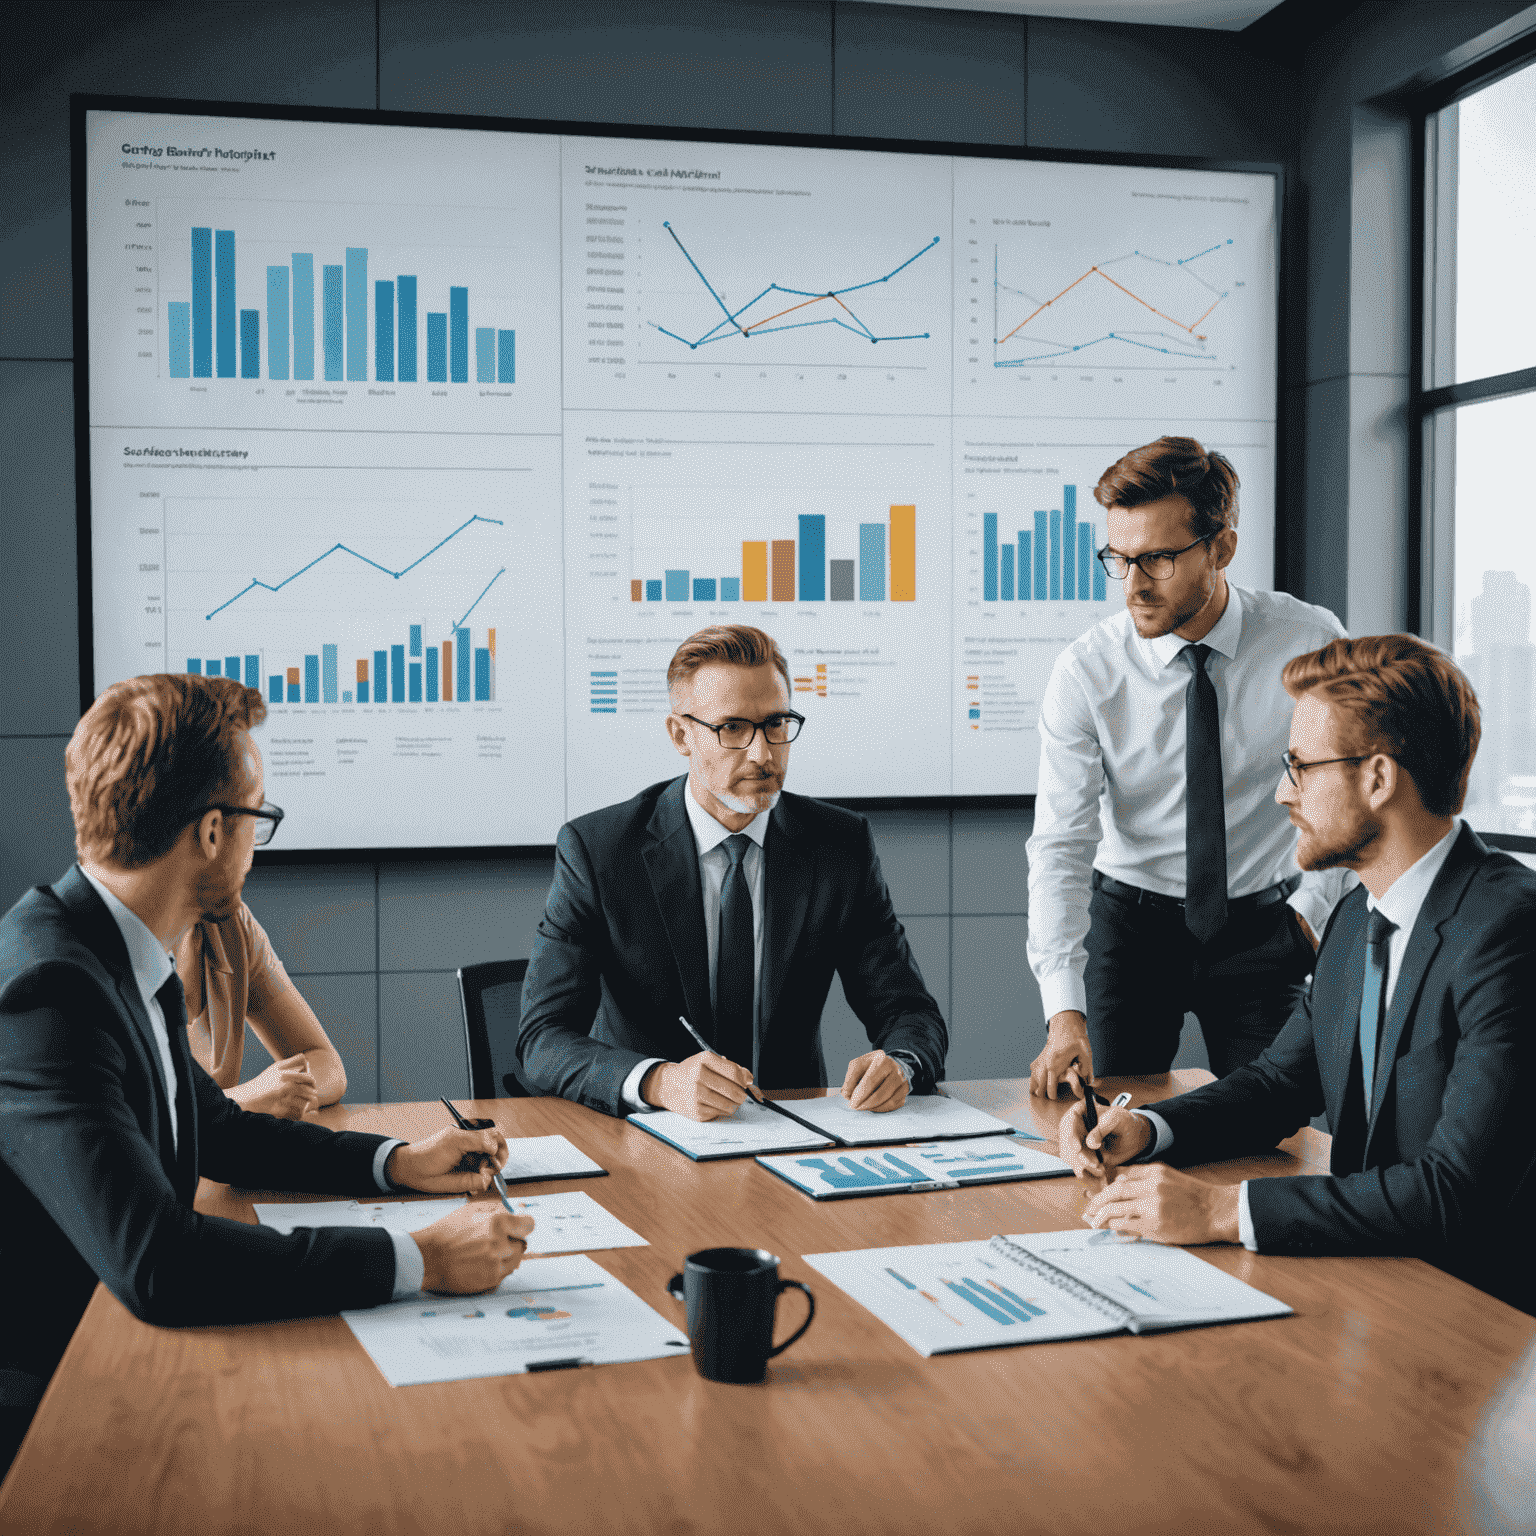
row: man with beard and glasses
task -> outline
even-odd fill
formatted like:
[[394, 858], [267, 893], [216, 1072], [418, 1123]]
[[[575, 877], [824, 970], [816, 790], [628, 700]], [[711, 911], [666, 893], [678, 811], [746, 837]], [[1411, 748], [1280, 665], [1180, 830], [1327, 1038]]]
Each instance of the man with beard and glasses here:
[[[771, 636], [748, 626], [715, 626], [686, 639], [669, 664], [667, 734], [689, 770], [624, 802], [575, 819], [559, 832], [554, 879], [526, 973], [517, 1053], [534, 1086], [615, 1115], [658, 1106], [704, 1122], [733, 1114], [753, 1082], [771, 1089], [828, 1084], [819, 1026], [834, 971], [875, 1049], [849, 1062], [841, 1089], [853, 1108], [878, 1112], [899, 1108], [910, 1092], [929, 1093], [943, 1072], [948, 1033], [894, 912], [865, 818], [783, 789], [791, 746], [804, 720], [791, 709], [788, 665]], [[680, 1016], [710, 1045], [700, 1051]]]
[[[1241, 1242], [1254, 1251], [1295, 1254], [1385, 1254], [1418, 1256], [1529, 1312], [1536, 1312], [1536, 1281], [1518, 1235], [1536, 1215], [1536, 1157], [1526, 1109], [1536, 1088], [1536, 873], [1485, 844], [1458, 818], [1480, 734], [1478, 700], [1449, 657], [1409, 635], [1340, 640], [1288, 663], [1283, 679], [1296, 704], [1275, 798], [1299, 830], [1298, 860], [1307, 869], [1347, 867], [1362, 883], [1337, 906], [1323, 936], [1312, 986], [1273, 1044], [1256, 1061], [1201, 1089], [1141, 1110], [1110, 1109], [1087, 1136], [1081, 1105], [1074, 1105], [1061, 1127], [1061, 1153], [1079, 1176], [1102, 1185], [1085, 1210], [1088, 1223], [1167, 1243]], [[1240, 1157], [1268, 1149], [1324, 1112], [1332, 1134], [1330, 1173], [1213, 1185], [1167, 1166]]]
[[98, 1279], [137, 1317], [164, 1326], [273, 1320], [370, 1306], [425, 1289], [466, 1294], [492, 1289], [519, 1264], [532, 1223], [491, 1202], [472, 1202], [415, 1234], [319, 1227], [285, 1232], [196, 1213], [193, 1203], [200, 1176], [236, 1185], [370, 1196], [409, 1189], [441, 1194], [485, 1190], [491, 1170], [458, 1171], [467, 1152], [505, 1162], [507, 1146], [499, 1132], [447, 1129], [416, 1144], [248, 1112], [226, 1096], [193, 1058], [172, 950], [194, 923], [227, 921], [238, 911], [258, 828], [283, 814], [263, 801], [263, 762], [249, 732], [266, 717], [261, 695], [230, 678], [157, 675], [108, 687], [81, 719], [64, 754], [79, 860], [60, 880], [27, 893], [0, 922], [0, 1310], [9, 1321], [0, 1347], [0, 1474], [11, 1459]]
[[1046, 1044], [1031, 1065], [1031, 1092], [1052, 1097], [1076, 1075], [1164, 1073], [1176, 1057], [1186, 1011], [1198, 1016], [1212, 1071], [1219, 1077], [1255, 1058], [1284, 1024], [1312, 967], [1315, 940], [1345, 884], [1341, 873], [1300, 875], [1293, 854], [1296, 836], [1270, 794], [1274, 758], [1283, 749], [1289, 709], [1280, 678], [1285, 662], [1344, 633], [1334, 614], [1284, 594], [1244, 589], [1226, 576], [1238, 545], [1238, 478], [1230, 461], [1189, 438], [1165, 437], [1128, 453], [1103, 474], [1093, 493], [1106, 512], [1108, 544], [1097, 554], [1107, 573], [1122, 584], [1127, 610], [1100, 622], [1059, 654], [1041, 701], [1038, 791], [1028, 854], [1028, 953], [1048, 1020]]

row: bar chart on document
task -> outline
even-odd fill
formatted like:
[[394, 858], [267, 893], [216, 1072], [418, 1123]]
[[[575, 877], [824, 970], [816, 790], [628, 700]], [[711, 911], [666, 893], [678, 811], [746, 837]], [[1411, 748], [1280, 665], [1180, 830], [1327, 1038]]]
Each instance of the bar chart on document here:
[[678, 642], [707, 623], [747, 623], [774, 634], [790, 664], [792, 706], [807, 722], [795, 752], [795, 789], [810, 793], [847, 793], [861, 753], [879, 754], [895, 794], [947, 770], [947, 657], [930, 639], [947, 627], [950, 575], [947, 425], [917, 418], [789, 417], [768, 424], [715, 416], [692, 417], [686, 437], [664, 418], [620, 413], [589, 418], [583, 436], [568, 434], [566, 449], [567, 652], [572, 815], [590, 807], [607, 788], [605, 764], [618, 744], [656, 778], [675, 772], [678, 759], [663, 732], [666, 665]]

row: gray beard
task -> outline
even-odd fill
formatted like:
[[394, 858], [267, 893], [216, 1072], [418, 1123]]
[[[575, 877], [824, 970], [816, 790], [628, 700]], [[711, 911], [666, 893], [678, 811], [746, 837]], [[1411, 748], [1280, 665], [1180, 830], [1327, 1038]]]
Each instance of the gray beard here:
[[714, 796], [722, 805], [735, 814], [742, 815], [751, 815], [760, 814], [762, 809], [770, 810], [776, 806], [780, 798], [781, 791], [773, 791], [766, 807], [760, 807], [738, 797], [715, 791]]

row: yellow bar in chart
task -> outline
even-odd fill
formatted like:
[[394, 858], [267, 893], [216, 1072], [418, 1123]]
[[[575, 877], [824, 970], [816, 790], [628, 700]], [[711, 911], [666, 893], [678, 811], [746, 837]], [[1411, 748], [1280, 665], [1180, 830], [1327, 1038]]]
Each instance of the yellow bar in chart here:
[[768, 598], [768, 541], [744, 541], [742, 545], [742, 600], [746, 602], [766, 602]]
[[916, 573], [915, 505], [891, 505], [890, 512], [891, 601], [915, 601]]

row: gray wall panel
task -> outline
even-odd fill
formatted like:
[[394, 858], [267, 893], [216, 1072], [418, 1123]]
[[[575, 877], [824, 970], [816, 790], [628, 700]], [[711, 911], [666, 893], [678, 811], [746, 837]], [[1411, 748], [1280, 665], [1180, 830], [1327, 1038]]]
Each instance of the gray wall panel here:
[[1013, 145], [1025, 144], [1026, 68], [1026, 23], [1023, 17], [901, 6], [858, 4], [837, 7], [835, 42], [835, 128], [837, 134]]
[[1024, 956], [1028, 924], [1023, 916], [957, 916], [953, 921], [953, 1007], [949, 1018], [952, 1036], [947, 1076], [959, 1079], [1028, 1075], [1029, 1064], [1045, 1041], [1045, 1024], [1039, 993]]
[[380, 1099], [384, 1101], [410, 1101], [467, 1096], [469, 1080], [463, 1024], [456, 979], [450, 972], [381, 973], [379, 980]]
[[45, 6], [7, 8], [7, 51], [18, 43], [13, 27], [25, 32], [25, 48], [13, 54], [14, 70], [0, 94], [0, 119], [7, 151], [0, 159], [0, 357], [70, 357], [72, 350], [68, 94], [78, 92], [360, 107], [375, 106], [374, 8], [370, 0], [266, 0], [259, 6], [201, 3], [197, 0], [74, 0]]
[[411, 863], [380, 866], [380, 968], [385, 971], [457, 968], [486, 961], [527, 957], [553, 875], [553, 858], [519, 858], [486, 863]]
[[0, 362], [0, 489], [0, 527], [5, 531], [0, 563], [0, 614], [4, 615], [7, 665], [0, 667], [0, 732], [15, 734], [71, 733], [78, 718], [78, 620], [72, 366], [69, 362]]
[[378, 964], [375, 925], [375, 877], [372, 865], [338, 864], [330, 865], [272, 866], [253, 868], [246, 882], [247, 903], [269, 936], [274, 949], [290, 973], [374, 972]]
[[381, 7], [381, 106], [394, 109], [726, 129], [744, 128], [823, 133], [831, 131], [830, 12], [823, 0], [590, 0], [577, 6], [557, 0], [521, 0], [513, 7], [437, 0], [383, 0]]
[[65, 738], [0, 737], [0, 913], [4, 913], [32, 886], [51, 882], [66, 870], [75, 858], [73, 829], [64, 782], [63, 757]]
[[1026, 844], [1033, 828], [1033, 813], [1026, 810], [999, 810], [975, 809], [956, 815], [953, 833], [953, 910], [956, 915], [977, 913], [1016, 914], [1028, 911]]
[[950, 908], [950, 812], [946, 810], [883, 810], [866, 812], [885, 879], [897, 914], [945, 914]]

